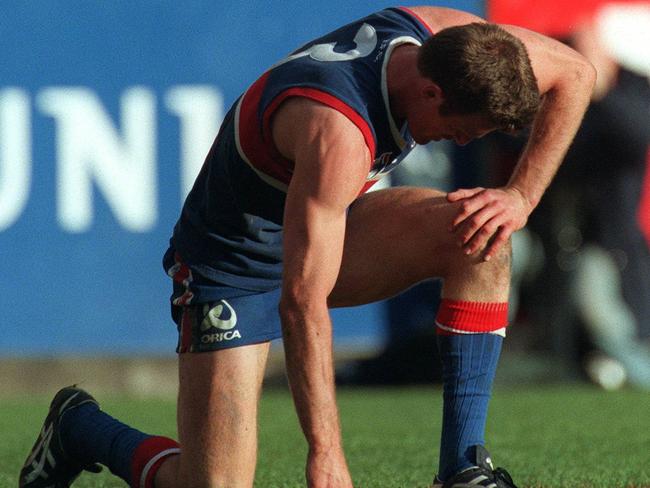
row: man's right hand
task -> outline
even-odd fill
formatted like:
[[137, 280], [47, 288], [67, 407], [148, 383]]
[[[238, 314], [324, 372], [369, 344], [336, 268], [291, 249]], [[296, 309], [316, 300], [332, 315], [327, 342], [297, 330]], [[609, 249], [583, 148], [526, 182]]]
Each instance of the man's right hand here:
[[344, 455], [341, 449], [332, 449], [325, 452], [321, 451], [310, 451], [308, 455], [306, 471], [307, 483], [308, 488], [353, 488], [352, 482]]
[[300, 423], [310, 448], [306, 470], [309, 488], [353, 488], [341, 445], [340, 428], [336, 401], [332, 347], [332, 328], [327, 301], [340, 271], [346, 228], [347, 210], [364, 186], [371, 163], [371, 154], [362, 132], [347, 116], [335, 109], [306, 98], [292, 97], [281, 105], [274, 116], [272, 131], [276, 147], [284, 157], [295, 163], [286, 198], [283, 233], [283, 285], [279, 308], [282, 325], [288, 378]]

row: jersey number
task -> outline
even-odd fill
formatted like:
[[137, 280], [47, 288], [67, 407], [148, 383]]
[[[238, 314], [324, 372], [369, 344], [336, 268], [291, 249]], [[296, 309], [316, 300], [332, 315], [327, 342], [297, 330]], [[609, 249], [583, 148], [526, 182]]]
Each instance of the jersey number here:
[[365, 22], [359, 29], [354, 38], [355, 48], [349, 50], [343, 53], [339, 53], [334, 50], [336, 43], [330, 43], [316, 44], [305, 50], [289, 56], [272, 67], [274, 68], [298, 58], [309, 56], [314, 60], [326, 62], [347, 61], [366, 56], [373, 52], [377, 44], [377, 34], [375, 28]]

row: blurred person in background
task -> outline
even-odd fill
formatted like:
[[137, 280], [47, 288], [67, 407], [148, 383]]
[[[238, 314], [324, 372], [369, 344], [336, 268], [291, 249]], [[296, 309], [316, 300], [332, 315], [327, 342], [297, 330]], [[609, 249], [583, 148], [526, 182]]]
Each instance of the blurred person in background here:
[[[473, 486], [512, 488], [515, 484], [505, 470], [493, 467], [484, 439], [489, 400], [506, 326], [510, 275], [510, 234], [524, 226], [555, 174], [587, 108], [595, 76], [591, 63], [567, 46], [523, 28], [490, 24], [471, 14], [441, 7], [389, 8], [347, 25], [300, 48], [264, 73], [232, 107], [187, 199], [163, 263], [174, 283], [173, 316], [178, 326], [180, 382], [178, 412], [180, 444], [169, 438], [145, 434], [105, 414], [90, 394], [72, 386], [61, 390], [55, 397], [41, 433], [21, 472], [20, 487], [68, 486], [81, 470], [102, 464], [135, 487], [249, 487], [253, 485], [257, 450], [257, 409], [270, 341], [283, 337], [290, 388], [308, 446], [306, 477], [309, 488], [351, 488], [352, 482], [343, 449], [335, 391], [329, 307], [352, 306], [388, 298], [426, 279], [443, 276], [442, 301], [436, 319], [444, 386], [439, 468], [434, 487]], [[394, 168], [415, 145], [448, 138], [461, 145], [495, 130], [515, 131], [532, 124], [531, 137], [507, 185], [500, 188], [465, 188], [449, 193], [427, 188], [402, 187], [364, 193], [377, 179]]]
[[574, 289], [571, 297], [574, 301], [578, 318], [584, 326], [595, 351], [590, 351], [584, 359], [586, 371], [594, 381], [606, 388], [618, 387], [627, 375], [631, 384], [650, 389], [650, 244], [643, 234], [643, 224], [647, 225], [650, 215], [647, 201], [642, 201], [642, 190], [647, 183], [650, 142], [650, 85], [648, 77], [627, 69], [612, 57], [604, 44], [596, 17], [593, 21], [584, 23], [574, 32], [569, 41], [572, 46], [592, 61], [598, 73], [594, 98], [559, 176], [563, 180], [575, 206], [564, 231], [573, 235], [575, 249], [569, 251], [576, 256], [567, 265], [574, 268]]
[[[551, 312], [552, 335], [540, 335], [540, 328], [533, 328], [531, 335], [537, 335], [537, 346], [544, 343], [565, 359], [568, 367], [584, 371], [592, 381], [607, 389], [618, 388], [627, 380], [637, 387], [650, 388], [650, 240], [647, 235], [650, 224], [650, 95], [649, 72], [637, 67], [650, 64], [650, 49], [643, 47], [644, 35], [638, 35], [644, 18], [646, 32], [650, 31], [650, 5], [646, 2], [629, 2], [617, 3], [591, 1], [580, 3], [563, 17], [552, 17], [552, 5], [547, 11], [543, 4], [532, 19], [526, 11], [508, 20], [547, 31], [570, 45], [590, 60], [597, 70], [597, 79], [591, 103], [581, 127], [555, 180], [528, 226], [544, 245], [546, 263], [545, 270], [524, 293], [533, 297], [527, 301], [527, 313], [533, 322], [546, 323]], [[497, 165], [513, 165], [524, 141], [497, 136], [491, 140]], [[638, 34], [626, 49], [640, 51], [645, 60], [630, 66], [616, 57], [607, 36], [631, 37], [630, 32]], [[513, 2], [505, 0], [493, 2], [494, 17], [504, 21], [505, 9]], [[607, 23], [617, 20], [614, 28]]]

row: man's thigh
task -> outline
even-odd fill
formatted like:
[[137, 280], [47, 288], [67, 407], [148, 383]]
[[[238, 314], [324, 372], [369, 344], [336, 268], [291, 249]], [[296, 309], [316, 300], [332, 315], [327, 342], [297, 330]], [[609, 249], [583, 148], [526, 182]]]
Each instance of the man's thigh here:
[[179, 377], [178, 426], [180, 443], [182, 447], [178, 475], [180, 486], [214, 486], [251, 487], [253, 481], [256, 461], [257, 427], [257, 407], [270, 343], [266, 342], [258, 344], [200, 353], [181, 353], [179, 360]]
[[388, 298], [423, 280], [434, 277], [444, 277], [450, 267], [449, 256], [461, 253], [449, 226], [458, 206], [446, 201], [445, 193], [429, 188], [398, 187], [368, 193], [355, 202], [349, 211], [341, 270], [334, 289], [329, 298], [329, 304], [333, 307], [358, 305]]
[[[194, 296], [211, 297], [209, 302], [183, 305], [173, 305], [172, 312], [179, 331], [179, 381], [178, 426], [180, 442], [182, 447], [178, 472], [180, 486], [231, 486], [235, 488], [252, 486], [256, 460], [256, 427], [258, 403], [270, 341], [282, 335], [277, 307], [280, 291], [253, 292], [221, 285], [208, 286], [202, 282], [202, 289]], [[174, 296], [184, 296], [187, 291], [177, 285]], [[197, 284], [193, 283], [195, 292]]]

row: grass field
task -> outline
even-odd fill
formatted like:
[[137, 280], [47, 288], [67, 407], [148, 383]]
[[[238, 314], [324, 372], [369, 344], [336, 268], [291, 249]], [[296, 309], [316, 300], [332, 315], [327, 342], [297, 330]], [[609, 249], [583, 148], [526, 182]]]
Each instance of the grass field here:
[[[631, 391], [606, 392], [585, 386], [499, 388], [495, 391], [488, 428], [488, 446], [496, 463], [509, 469], [519, 487], [587, 488], [650, 487], [650, 393]], [[439, 433], [440, 390], [432, 388], [340, 390], [339, 399], [347, 454], [356, 488], [409, 488], [426, 487], [435, 473]], [[268, 390], [264, 393], [260, 416], [260, 449], [256, 488], [291, 488], [304, 486], [303, 468], [305, 448], [288, 392], [281, 388]], [[40, 427], [49, 399], [44, 397], [0, 402], [0, 487], [16, 487], [19, 468]], [[175, 402], [173, 398], [144, 400], [107, 398], [97, 395], [106, 411], [147, 431], [175, 437]], [[73, 487], [125, 487], [123, 482], [103, 473], [99, 475], [84, 474]]]

